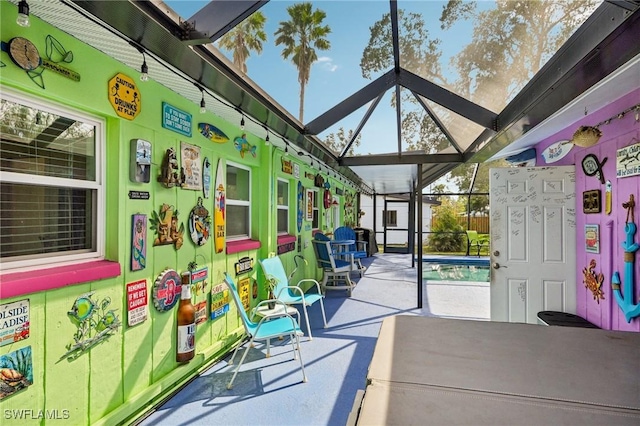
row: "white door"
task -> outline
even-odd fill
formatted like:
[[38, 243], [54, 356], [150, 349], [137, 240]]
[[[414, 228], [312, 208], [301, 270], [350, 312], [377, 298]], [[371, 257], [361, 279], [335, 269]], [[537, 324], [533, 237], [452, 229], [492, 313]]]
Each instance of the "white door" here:
[[499, 168], [490, 170], [491, 252], [491, 321], [537, 323], [537, 312], [547, 310], [575, 313], [576, 307], [575, 235], [576, 230], [575, 217], [576, 200], [575, 191], [575, 166], [569, 166], [532, 168]]

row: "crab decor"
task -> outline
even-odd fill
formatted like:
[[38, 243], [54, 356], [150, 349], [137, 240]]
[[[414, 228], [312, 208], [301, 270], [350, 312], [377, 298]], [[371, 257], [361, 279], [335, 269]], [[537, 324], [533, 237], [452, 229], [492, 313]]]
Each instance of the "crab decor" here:
[[67, 312], [69, 319], [76, 325], [77, 329], [72, 341], [66, 345], [67, 351], [60, 358], [60, 360], [65, 359], [73, 360], [92, 347], [114, 334], [121, 324], [120, 320], [114, 309], [108, 309], [111, 304], [111, 299], [108, 297], [103, 298], [99, 303], [92, 297], [95, 292], [89, 292], [78, 297], [74, 303], [70, 311]]
[[162, 183], [167, 189], [175, 186], [180, 186], [183, 182], [182, 171], [179, 175], [179, 168], [176, 151], [173, 147], [166, 150], [164, 160], [163, 158], [161, 169], [161, 174], [158, 178], [158, 182]]
[[628, 323], [635, 317], [640, 316], [640, 303], [636, 304], [633, 303], [634, 297], [634, 272], [635, 252], [640, 248], [639, 244], [633, 242], [634, 236], [637, 230], [636, 224], [634, 222], [634, 214], [633, 209], [635, 206], [634, 195], [632, 194], [627, 202], [622, 204], [622, 207], [627, 210], [625, 228], [626, 240], [621, 244], [624, 251], [625, 274], [624, 291], [623, 297], [620, 287], [621, 282], [618, 271], [613, 272], [612, 282], [611, 286], [617, 303], [623, 312]]
[[199, 196], [197, 204], [191, 211], [189, 219], [189, 228], [191, 239], [196, 245], [201, 246], [207, 242], [210, 235], [211, 225], [212, 220], [208, 210], [203, 205], [203, 199]]
[[594, 299], [599, 304], [600, 299], [604, 299], [604, 295], [603, 291], [601, 287], [604, 280], [604, 274], [595, 272], [596, 262], [594, 258], [589, 262], [589, 266], [583, 269], [584, 281], [585, 287], [589, 289], [593, 294]]
[[178, 228], [178, 214], [180, 213], [171, 206], [167, 204], [162, 204], [159, 214], [153, 211], [149, 221], [151, 225], [150, 228], [157, 232], [157, 237], [154, 241], [153, 246], [174, 244], [176, 250], [180, 249], [183, 244], [184, 224], [182, 222]]

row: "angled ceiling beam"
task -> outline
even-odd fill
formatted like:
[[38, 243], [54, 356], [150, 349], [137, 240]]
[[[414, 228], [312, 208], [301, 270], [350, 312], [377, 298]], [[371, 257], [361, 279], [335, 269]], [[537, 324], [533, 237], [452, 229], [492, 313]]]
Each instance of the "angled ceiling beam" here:
[[423, 100], [418, 94], [411, 90], [411, 92], [414, 96], [418, 102], [423, 108], [432, 120], [448, 140], [450, 144], [454, 147], [459, 154], [463, 151], [455, 139], [437, 116], [433, 111]]
[[408, 89], [415, 92], [428, 99], [486, 128], [494, 129], [496, 125], [497, 114], [425, 79], [402, 68], [399, 75], [399, 84]]
[[310, 122], [305, 127], [306, 134], [317, 135], [378, 96], [391, 88], [395, 84], [396, 78], [394, 71], [392, 70], [383, 75], [316, 118]]
[[498, 119], [499, 126], [498, 133], [490, 137], [483, 133], [472, 144], [466, 152], [474, 151], [472, 161], [479, 162], [487, 160], [551, 116], [639, 54], [640, 46], [638, 39], [640, 32], [640, 2], [625, 2], [626, 6], [637, 5], [632, 13], [616, 3], [606, 2], [601, 4], [552, 57], [543, 67], [500, 113]]
[[394, 58], [394, 69], [395, 73], [400, 73], [399, 45], [399, 36], [398, 21], [397, 1], [393, 0], [390, 0], [390, 13], [392, 32], [393, 60]]
[[464, 162], [464, 155], [452, 153], [450, 154], [427, 154], [420, 152], [409, 151], [401, 153], [403, 155], [393, 154], [380, 154], [361, 156], [345, 157], [340, 160], [340, 164], [344, 166], [358, 166], [381, 165], [406, 164], [426, 164], [453, 163], [456, 165]]
[[185, 43], [192, 45], [213, 43], [260, 8], [269, 1], [253, 1], [237, 0], [233, 1], [225, 0], [211, 0], [185, 22], [188, 23]]
[[347, 144], [343, 149], [339, 157], [343, 158], [349, 150], [364, 126], [377, 106], [384, 95], [382, 92], [370, 105], [367, 111], [354, 132], [351, 138]]

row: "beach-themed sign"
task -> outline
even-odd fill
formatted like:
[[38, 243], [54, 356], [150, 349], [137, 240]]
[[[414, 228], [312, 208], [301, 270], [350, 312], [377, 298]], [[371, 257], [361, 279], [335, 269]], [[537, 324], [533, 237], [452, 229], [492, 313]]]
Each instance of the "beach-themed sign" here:
[[127, 297], [127, 320], [128, 326], [133, 326], [144, 322], [148, 316], [148, 311], [147, 309], [148, 301], [147, 282], [145, 278], [134, 282], [128, 283], [126, 287]]
[[195, 190], [202, 190], [202, 177], [200, 153], [200, 147], [183, 142], [181, 142], [181, 156], [183, 175], [181, 187], [184, 189]]
[[206, 281], [208, 277], [208, 267], [203, 267], [196, 270], [191, 271], [191, 282], [195, 289], [196, 295], [197, 295], [201, 292], [203, 292], [207, 284]]
[[29, 338], [30, 332], [30, 318], [29, 299], [25, 299], [19, 301], [0, 305], [0, 346], [6, 345]]
[[249, 257], [243, 257], [235, 264], [235, 268], [236, 276], [246, 273], [251, 272], [253, 269], [254, 259], [253, 259]]
[[211, 178], [212, 180], [211, 173], [211, 163], [206, 156], [203, 161], [203, 171], [202, 175], [203, 187], [203, 194], [205, 199], [208, 199], [210, 196]]
[[640, 142], [620, 149], [616, 153], [616, 174], [617, 178], [621, 178], [640, 174]]
[[224, 283], [220, 283], [212, 286], [211, 295], [211, 300], [210, 319], [213, 320], [223, 315], [229, 311], [229, 291], [227, 286]]
[[241, 158], [244, 158], [245, 153], [249, 153], [254, 157], [256, 157], [257, 146], [252, 145], [248, 142], [246, 138], [246, 134], [243, 133], [241, 137], [236, 137], [234, 140], [234, 146], [240, 153]]
[[118, 116], [132, 121], [139, 113], [141, 109], [141, 95], [133, 79], [121, 73], [117, 73], [108, 83], [108, 99]]
[[249, 311], [250, 307], [250, 289], [251, 277], [246, 277], [239, 280], [238, 283], [238, 291], [243, 307], [245, 311]]
[[291, 160], [287, 160], [283, 157], [281, 160], [282, 167], [282, 171], [285, 173], [289, 174], [293, 174], [293, 164]]
[[585, 251], [590, 253], [594, 253], [598, 254], [600, 251], [600, 239], [599, 224], [586, 224], [585, 227]]
[[177, 303], [180, 298], [181, 290], [181, 277], [175, 270], [167, 268], [159, 275], [155, 281], [153, 289], [153, 298], [154, 306], [161, 312], [165, 312], [171, 309]]
[[314, 195], [316, 193], [311, 189], [307, 189], [306, 192], [306, 198], [305, 202], [306, 204], [305, 211], [306, 213], [305, 218], [308, 222], [309, 221], [313, 220]]
[[544, 160], [547, 164], [556, 162], [563, 158], [570, 152], [574, 145], [571, 140], [561, 140], [548, 146], [541, 154]]
[[208, 210], [203, 205], [203, 199], [199, 197], [196, 206], [191, 211], [189, 219], [189, 230], [192, 241], [197, 245], [200, 246], [204, 245], [209, 239], [211, 228], [211, 217]]
[[132, 234], [131, 257], [131, 261], [130, 265], [132, 271], [136, 271], [144, 269], [146, 265], [147, 230], [147, 216], [143, 214], [136, 214], [132, 216]]
[[[0, 356], [0, 400], [4, 399], [33, 384], [33, 372], [32, 353], [31, 346], [28, 346]], [[65, 409], [60, 411], [61, 418], [68, 419], [69, 411]], [[10, 410], [5, 410], [4, 418], [8, 419], [6, 412]]]
[[299, 164], [295, 163], [294, 162], [293, 169], [293, 176], [297, 179], [299, 179], [300, 175], [300, 168]]
[[216, 253], [222, 253], [225, 246], [225, 224], [226, 196], [224, 180], [224, 168], [222, 159], [219, 158], [216, 175], [215, 192], [214, 215], [215, 245]]
[[207, 318], [207, 304], [206, 300], [195, 304], [194, 306], [195, 312], [195, 324], [197, 325], [206, 322]]
[[177, 108], [163, 101], [162, 106], [162, 127], [173, 131], [188, 137], [192, 137], [192, 115]]
[[213, 142], [218, 143], [224, 143], [228, 141], [229, 137], [221, 130], [215, 126], [208, 123], [204, 123], [200, 122], [198, 126], [199, 133], [205, 137]]
[[298, 234], [301, 230], [303, 221], [304, 213], [304, 188], [301, 182], [302, 181], [298, 181], [297, 190], [297, 228]]

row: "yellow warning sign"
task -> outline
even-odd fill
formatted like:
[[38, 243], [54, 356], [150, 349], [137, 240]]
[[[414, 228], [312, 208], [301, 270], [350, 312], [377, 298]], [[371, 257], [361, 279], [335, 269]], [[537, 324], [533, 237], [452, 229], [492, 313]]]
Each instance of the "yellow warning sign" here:
[[141, 107], [141, 98], [140, 93], [133, 80], [127, 76], [121, 73], [117, 73], [108, 83], [108, 93], [109, 101], [113, 107], [117, 115], [128, 120], [132, 120], [139, 114]]

